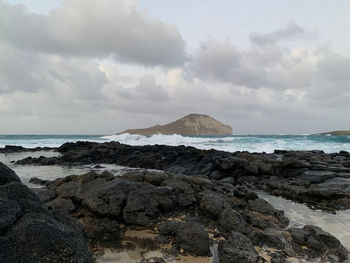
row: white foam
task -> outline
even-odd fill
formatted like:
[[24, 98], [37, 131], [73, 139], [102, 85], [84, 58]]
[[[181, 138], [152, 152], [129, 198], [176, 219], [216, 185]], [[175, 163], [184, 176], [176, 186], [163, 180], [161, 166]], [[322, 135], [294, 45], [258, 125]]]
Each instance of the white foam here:
[[322, 150], [329, 153], [334, 152], [338, 152], [341, 150], [350, 150], [350, 143], [339, 143], [331, 141], [326, 141], [313, 139], [306, 135], [300, 136], [281, 136], [277, 137], [271, 136], [236, 136], [214, 137], [198, 137], [175, 135], [157, 135], [147, 136], [126, 134], [117, 135], [103, 136], [102, 139], [110, 141], [118, 141], [121, 143], [135, 146], [160, 144], [174, 146], [180, 145], [191, 146], [202, 149], [214, 149], [232, 152], [239, 151], [262, 152], [270, 153], [277, 149], [282, 150]]
[[118, 141], [121, 143], [135, 146], [148, 145], [157, 145], [155, 144], [175, 146], [182, 145], [195, 147], [201, 149], [213, 149], [233, 152], [237, 151], [264, 152], [270, 153], [277, 149], [282, 150], [322, 150], [328, 153], [337, 152], [343, 150], [350, 151], [350, 137], [337, 137], [298, 135], [273, 135], [269, 136], [257, 135], [243, 136], [245, 135], [223, 136], [197, 136], [165, 135], [158, 134], [150, 136], [134, 135], [125, 133], [120, 135], [113, 135], [89, 138], [84, 137], [64, 138], [51, 137], [36, 139], [29, 139], [20, 137], [16, 139], [0, 139], [0, 147], [7, 145], [17, 145], [29, 148], [42, 147], [58, 147], [64, 143], [69, 142], [75, 142], [79, 140], [99, 142]]

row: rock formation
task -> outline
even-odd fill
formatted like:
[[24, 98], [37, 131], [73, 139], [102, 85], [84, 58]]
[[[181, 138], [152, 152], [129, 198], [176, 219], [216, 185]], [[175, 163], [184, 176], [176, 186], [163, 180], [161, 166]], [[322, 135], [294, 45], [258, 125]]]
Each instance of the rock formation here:
[[158, 145], [150, 146], [131, 146], [113, 142], [100, 144], [91, 142], [78, 142], [76, 143], [66, 143], [57, 149], [63, 156], [51, 157], [28, 158], [18, 161], [17, 164], [52, 165], [77, 165], [107, 163], [149, 169], [157, 169], [179, 174], [196, 175], [207, 175], [210, 179], [221, 180], [230, 180], [235, 184], [248, 184], [260, 189], [267, 191], [274, 195], [286, 197], [299, 202], [308, 204], [325, 210], [350, 209], [350, 153], [343, 151], [338, 153], [328, 154], [321, 151], [276, 151], [272, 154], [239, 152], [234, 153], [212, 150], [202, 150], [191, 147]]
[[[161, 172], [149, 171], [136, 171], [127, 173], [120, 177], [115, 177], [107, 172], [100, 174], [93, 172], [78, 176], [71, 176], [55, 180], [39, 193], [49, 207], [69, 212], [81, 222], [86, 230], [91, 247], [109, 240], [111, 244], [121, 241], [124, 234], [129, 228], [136, 229], [142, 227], [148, 229], [155, 229], [158, 236], [157, 240], [159, 245], [165, 244], [168, 249], [163, 250], [164, 255], [185, 253], [197, 256], [210, 256], [210, 247], [217, 246], [219, 260], [224, 263], [237, 262], [255, 263], [260, 262], [286, 262], [287, 257], [293, 258], [304, 257], [311, 261], [316, 259], [331, 257], [341, 263], [348, 258], [347, 251], [335, 237], [314, 226], [306, 226], [302, 229], [298, 228], [285, 229], [289, 222], [282, 211], [274, 209], [270, 204], [260, 198], [253, 192], [244, 187], [236, 187], [229, 183], [209, 179], [205, 176], [187, 176]], [[264, 255], [276, 259], [269, 261], [263, 261]], [[48, 194], [43, 191], [52, 193], [51, 198], [47, 199]], [[160, 258], [157, 262], [164, 262]]]
[[[275, 208], [256, 194], [254, 190], [264, 190], [274, 195], [283, 196], [298, 202], [305, 203], [312, 207], [334, 212], [338, 209], [350, 209], [350, 153], [343, 151], [337, 153], [327, 154], [321, 151], [281, 151], [277, 150], [273, 153], [226, 152], [213, 150], [202, 150], [191, 147], [158, 145], [150, 146], [134, 146], [124, 145], [117, 142], [99, 143], [89, 142], [65, 143], [56, 150], [62, 155], [54, 157], [27, 158], [19, 161], [15, 164], [55, 165], [116, 164], [126, 166], [160, 170], [133, 171], [117, 177], [107, 172], [99, 174], [92, 172], [82, 175], [75, 175], [57, 179], [51, 182], [36, 180], [46, 186], [36, 192], [42, 201], [53, 211], [67, 212], [80, 221], [85, 229], [90, 247], [96, 249], [102, 244], [114, 244], [122, 241], [128, 231], [141, 228], [155, 231], [156, 241], [165, 246], [165, 253], [180, 255], [188, 254], [196, 256], [207, 257], [215, 246], [220, 263], [239, 262], [255, 263], [260, 262], [289, 262], [298, 258], [305, 258], [305, 262], [348, 262], [348, 252], [335, 237], [317, 227], [308, 225], [301, 228], [288, 228], [288, 218], [284, 217], [284, 212]], [[152, 259], [142, 258], [142, 262], [165, 262], [162, 258]], [[5, 176], [2, 183], [7, 184], [9, 180], [15, 180], [13, 174]]]
[[165, 125], [156, 125], [152, 127], [143, 129], [129, 129], [119, 134], [124, 133], [146, 135], [162, 134], [169, 135], [173, 134], [193, 136], [198, 135], [232, 135], [232, 128], [214, 119], [207, 115], [199, 114], [191, 114], [184, 117], [173, 122], [169, 123]]
[[329, 132], [321, 133], [323, 135], [329, 135], [327, 134], [332, 135], [350, 135], [350, 130], [341, 130], [337, 131], [333, 131]]
[[77, 263], [92, 263], [93, 259], [91, 254], [88, 250], [84, 236], [82, 226], [68, 214], [63, 211], [49, 210], [31, 190], [20, 182], [20, 180], [12, 170], [0, 163], [0, 262], [5, 263], [16, 263], [20, 262], [33, 263], [39, 262], [46, 263], [60, 263], [64, 262]]

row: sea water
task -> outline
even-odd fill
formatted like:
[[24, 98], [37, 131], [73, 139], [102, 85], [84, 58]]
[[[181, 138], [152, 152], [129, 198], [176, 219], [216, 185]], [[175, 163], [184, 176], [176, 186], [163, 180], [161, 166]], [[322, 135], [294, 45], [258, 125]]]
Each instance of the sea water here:
[[170, 135], [158, 135], [148, 136], [123, 134], [121, 135], [30, 135], [0, 135], [0, 147], [7, 145], [18, 145], [30, 148], [39, 147], [37, 146], [57, 147], [66, 142], [87, 141], [100, 142], [119, 141], [120, 143], [132, 145], [152, 145], [159, 144], [175, 146], [179, 145], [192, 146], [201, 149], [214, 149], [232, 152], [238, 151], [261, 152], [271, 153], [275, 150], [322, 150], [327, 153], [343, 151], [350, 151], [350, 136], [346, 135], [339, 135], [335, 136], [327, 135], [242, 135], [220, 136], [192, 136]]

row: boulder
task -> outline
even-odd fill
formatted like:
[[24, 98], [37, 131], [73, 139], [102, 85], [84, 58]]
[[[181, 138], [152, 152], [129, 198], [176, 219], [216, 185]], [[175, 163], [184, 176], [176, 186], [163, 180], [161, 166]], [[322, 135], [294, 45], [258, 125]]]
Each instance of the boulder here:
[[240, 232], [246, 234], [250, 232], [250, 228], [249, 227], [242, 216], [237, 212], [230, 208], [228, 208], [223, 211], [222, 212], [219, 217], [219, 224], [222, 229], [227, 232], [236, 231], [236, 232]]
[[215, 218], [218, 218], [220, 214], [223, 210], [225, 206], [224, 201], [220, 196], [211, 194], [208, 194], [203, 196], [200, 203], [200, 207], [203, 213], [207, 215], [211, 216]]
[[13, 181], [20, 182], [20, 181], [19, 177], [15, 174], [15, 172], [2, 163], [0, 161], [0, 185], [3, 185]]
[[209, 253], [209, 236], [203, 225], [195, 222], [187, 222], [180, 226], [176, 233], [175, 241], [177, 246], [185, 250], [185, 252], [200, 256], [207, 256]]
[[249, 238], [242, 234], [238, 232], [232, 232], [230, 236], [227, 240], [220, 241], [218, 248], [219, 257], [220, 263], [256, 263], [258, 259], [258, 255], [254, 248], [252, 243]]
[[39, 262], [46, 263], [87, 263], [94, 262], [92, 256], [88, 250], [81, 225], [67, 214], [62, 212], [54, 211], [49, 211], [35, 194], [27, 187], [21, 183], [16, 175], [13, 171], [1, 164], [0, 183], [0, 262], [8, 263], [17, 262], [35, 263]]
[[348, 252], [335, 237], [324, 231], [320, 228], [315, 226], [306, 225], [302, 229], [294, 228], [289, 229], [292, 239], [293, 248], [297, 253], [301, 255], [305, 255], [310, 258], [314, 258], [330, 256], [336, 256], [338, 261], [342, 262], [348, 259]]
[[335, 174], [332, 172], [328, 171], [324, 171], [306, 170], [308, 171], [303, 171], [300, 176], [300, 178], [305, 180], [311, 183], [321, 183], [327, 180], [335, 177]]

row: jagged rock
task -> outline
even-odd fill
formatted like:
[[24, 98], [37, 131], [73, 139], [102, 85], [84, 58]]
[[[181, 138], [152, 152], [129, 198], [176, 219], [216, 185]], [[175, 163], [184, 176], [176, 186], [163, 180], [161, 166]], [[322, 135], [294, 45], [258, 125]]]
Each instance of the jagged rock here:
[[9, 168], [2, 163], [0, 161], [0, 185], [3, 185], [13, 181], [20, 182], [20, 180], [18, 176], [16, 175], [14, 171]]
[[31, 188], [32, 191], [38, 196], [41, 201], [45, 203], [50, 201], [56, 197], [56, 193], [53, 191], [49, 189], [43, 188]]
[[[211, 150], [201, 150], [190, 147], [179, 146], [175, 147], [162, 145], [132, 146], [125, 145], [115, 142], [104, 143], [82, 142], [66, 143], [57, 149], [63, 156], [51, 157], [27, 158], [16, 163], [19, 164], [26, 164], [49, 165], [53, 164], [64, 165], [74, 165], [104, 163], [109, 163], [133, 167], [139, 167], [147, 169], [154, 169], [189, 175], [205, 175], [214, 180], [220, 180], [224, 179], [233, 184], [244, 184], [251, 188], [257, 188], [266, 190], [275, 195], [279, 195], [326, 210], [335, 209], [345, 209], [350, 208], [350, 193], [346, 179], [349, 179], [350, 169], [350, 162], [344, 153], [334, 154], [326, 154], [321, 151], [276, 151], [272, 154], [240, 152], [233, 153]], [[123, 178], [137, 182], [147, 182], [155, 186], [162, 185], [172, 186], [169, 180], [163, 173], [144, 172], [141, 176], [138, 172], [128, 174]], [[188, 193], [180, 202], [191, 206], [195, 201], [192, 194]], [[323, 190], [328, 184], [333, 191]], [[185, 186], [174, 185], [176, 191]]]
[[348, 252], [335, 237], [315, 226], [308, 225], [301, 229], [294, 228], [288, 229], [292, 237], [294, 250], [299, 254], [308, 256], [310, 258], [315, 258], [320, 257], [325, 258], [329, 255], [336, 256], [340, 262], [348, 259]]
[[283, 242], [281, 238], [276, 235], [268, 234], [263, 232], [257, 231], [253, 231], [249, 236], [250, 239], [254, 245], [261, 247], [265, 245], [266, 246], [277, 249], [282, 250], [285, 248], [285, 244]]
[[134, 224], [143, 226], [147, 226], [151, 224], [153, 219], [157, 217], [159, 213], [158, 204], [151, 196], [149, 192], [144, 192], [136, 191], [130, 193], [127, 198], [126, 204], [123, 211], [123, 217], [125, 221], [129, 224]]
[[[283, 212], [275, 209], [245, 187], [235, 186], [215, 180], [210, 180], [205, 176], [188, 176], [166, 173], [151, 175], [152, 171], [137, 171], [125, 177], [114, 177], [109, 174], [90, 173], [78, 176], [71, 176], [53, 181], [46, 187], [55, 193], [55, 199], [48, 201], [49, 205], [60, 203], [65, 199], [71, 200], [75, 207], [71, 213], [82, 223], [87, 234], [88, 240], [94, 244], [102, 242], [117, 242], [126, 228], [137, 228], [141, 226], [152, 229], [157, 226], [159, 232], [158, 241], [173, 245], [171, 249], [195, 255], [209, 255], [209, 236], [227, 240], [221, 242], [220, 255], [224, 262], [234, 262], [236, 258], [244, 262], [254, 262], [257, 256], [251, 241], [259, 247], [283, 250], [292, 248], [293, 241], [286, 240], [283, 229], [288, 223], [288, 219], [284, 217]], [[294, 257], [299, 256], [301, 252], [296, 245], [294, 250], [287, 251]], [[273, 262], [283, 262], [283, 258], [277, 253]], [[314, 241], [310, 238], [308, 246], [312, 247]], [[157, 179], [145, 181], [146, 176]], [[243, 235], [231, 234], [232, 231], [241, 233]], [[11, 213], [16, 216], [16, 209]], [[289, 246], [284, 249], [285, 243]]]
[[258, 255], [254, 248], [254, 247], [250, 240], [244, 235], [238, 232], [233, 232], [228, 239], [220, 242], [218, 247], [220, 263], [257, 263]]
[[169, 220], [165, 222], [158, 225], [158, 230], [160, 234], [167, 236], [171, 236], [175, 237], [176, 234], [178, 230], [184, 223], [183, 223], [179, 221]]
[[47, 206], [52, 209], [57, 210], [61, 210], [70, 212], [71, 211], [75, 210], [75, 207], [73, 203], [70, 199], [62, 198], [60, 197], [48, 203]]
[[226, 208], [220, 215], [219, 220], [220, 227], [222, 228], [226, 231], [233, 231], [240, 232], [245, 234], [249, 234], [250, 230], [244, 219], [239, 213], [234, 210], [230, 208]]
[[49, 211], [35, 194], [20, 182], [18, 178], [13, 171], [1, 164], [0, 182], [1, 181], [0, 190], [0, 262], [8, 263], [19, 262], [33, 263], [37, 262], [50, 263], [86, 263], [93, 262], [92, 256], [88, 250], [81, 225], [67, 214], [56, 211]]
[[220, 213], [222, 212], [225, 207], [225, 205], [224, 201], [221, 197], [217, 195], [213, 195], [209, 194], [210, 195], [204, 195], [200, 203], [200, 208], [202, 209], [203, 213], [209, 214], [209, 215], [214, 217], [215, 218], [219, 217]]
[[192, 222], [186, 223], [180, 225], [178, 231], [177, 229], [175, 240], [178, 247], [183, 249], [187, 252], [191, 253], [195, 255], [204, 256], [208, 255], [209, 251], [209, 237], [207, 232], [204, 227], [200, 224]]
[[335, 177], [335, 175], [333, 172], [327, 171], [322, 171], [309, 170], [302, 172], [300, 178], [310, 182], [311, 183], [321, 183], [327, 180]]

